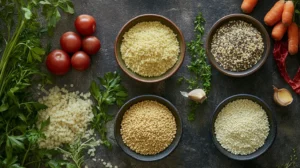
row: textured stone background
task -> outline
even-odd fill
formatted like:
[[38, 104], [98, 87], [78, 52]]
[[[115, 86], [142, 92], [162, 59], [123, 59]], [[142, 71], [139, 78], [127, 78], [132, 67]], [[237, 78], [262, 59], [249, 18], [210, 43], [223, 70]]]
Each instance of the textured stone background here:
[[[193, 27], [193, 22], [197, 13], [201, 11], [207, 22], [205, 26], [207, 34], [211, 26], [220, 18], [226, 15], [234, 13], [241, 13], [240, 8], [241, 0], [150, 0], [74, 0], [76, 14], [72, 16], [68, 16], [64, 15], [57, 28], [55, 35], [51, 41], [53, 48], [59, 48], [59, 39], [62, 34], [67, 31], [75, 31], [73, 23], [77, 15], [82, 14], [89, 14], [94, 16], [97, 22], [97, 30], [95, 35], [100, 38], [102, 45], [101, 51], [92, 57], [92, 66], [86, 72], [78, 72], [73, 70], [63, 77], [54, 77], [56, 84], [62, 86], [65, 84], [74, 84], [74, 88], [71, 89], [87, 92], [90, 84], [91, 80], [109, 71], [119, 71], [122, 76], [123, 83], [129, 91], [129, 98], [144, 94], [155, 94], [163, 96], [172, 102], [180, 111], [183, 123], [183, 133], [181, 141], [176, 149], [171, 155], [164, 159], [156, 162], [147, 163], [138, 161], [128, 156], [119, 148], [114, 140], [113, 131], [113, 122], [108, 123], [109, 131], [108, 137], [114, 145], [111, 151], [102, 146], [97, 149], [97, 158], [116, 165], [120, 168], [134, 167], [139, 168], [152, 168], [156, 167], [165, 168], [180, 168], [184, 167], [195, 168], [225, 168], [246, 167], [250, 168], [259, 167], [266, 168], [275, 167], [288, 161], [293, 148], [296, 148], [298, 155], [300, 150], [298, 143], [300, 136], [299, 126], [300, 120], [299, 96], [293, 93], [294, 99], [293, 104], [287, 107], [278, 107], [273, 101], [272, 97], [273, 93], [272, 86], [283, 87], [291, 89], [283, 80], [279, 74], [271, 53], [266, 63], [258, 72], [247, 77], [241, 78], [233, 78], [222, 75], [216, 69], [212, 68], [212, 89], [208, 97], [208, 101], [199, 108], [196, 116], [196, 120], [192, 122], [187, 121], [187, 105], [188, 101], [181, 96], [179, 90], [185, 90], [186, 86], [178, 86], [176, 83], [178, 76], [188, 76], [186, 65], [189, 63], [189, 58], [188, 53], [182, 66], [176, 74], [172, 77], [163, 82], [154, 84], [145, 84], [137, 82], [130, 78], [119, 69], [114, 57], [114, 41], [119, 30], [128, 20], [138, 15], [148, 13], [160, 14], [165, 16], [174, 21], [184, 34], [186, 41], [190, 41], [194, 38]], [[269, 105], [276, 115], [278, 126], [278, 133], [274, 144], [264, 155], [254, 160], [245, 162], [240, 162], [229, 159], [220, 153], [215, 147], [211, 139], [209, 130], [210, 126], [210, 118], [217, 105], [225, 98], [238, 93], [247, 93], [255, 95], [263, 99]], [[266, 13], [275, 2], [277, 0], [264, 0], [258, 2], [257, 6], [251, 15], [262, 22]], [[288, 57], [289, 74], [294, 75], [299, 65], [299, 53], [298, 56]], [[101, 161], [94, 162], [91, 158], [87, 158], [86, 162], [89, 167], [104, 167]], [[111, 114], [116, 114], [118, 108], [109, 109]], [[267, 28], [268, 32], [272, 29]]]

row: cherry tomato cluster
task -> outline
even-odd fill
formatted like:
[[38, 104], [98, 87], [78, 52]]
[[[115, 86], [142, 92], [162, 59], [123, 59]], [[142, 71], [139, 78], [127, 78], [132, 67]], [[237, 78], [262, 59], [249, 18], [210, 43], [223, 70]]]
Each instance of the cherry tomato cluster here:
[[[76, 29], [79, 34], [70, 31], [63, 34], [60, 39], [60, 45], [62, 49], [58, 49], [54, 50], [47, 56], [46, 63], [48, 70], [52, 73], [58, 75], [64, 75], [70, 70], [71, 66], [76, 70], [83, 71], [87, 69], [90, 65], [91, 60], [89, 55], [96, 54], [99, 50], [101, 46], [100, 41], [97, 37], [91, 35], [96, 31], [96, 24], [95, 20], [92, 16], [88, 15], [81, 15], [76, 18], [74, 25]], [[80, 35], [86, 36], [82, 40]], [[72, 57], [70, 58], [69, 54], [72, 54]]]

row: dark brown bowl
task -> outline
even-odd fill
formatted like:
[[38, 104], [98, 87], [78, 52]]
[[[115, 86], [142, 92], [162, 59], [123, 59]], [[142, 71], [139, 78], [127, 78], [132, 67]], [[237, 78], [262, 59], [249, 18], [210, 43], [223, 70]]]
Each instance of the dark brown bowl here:
[[[207, 37], [206, 42], [206, 53], [208, 58], [213, 66], [222, 73], [229, 76], [236, 77], [243, 77], [251, 74], [258, 70], [265, 62], [269, 54], [270, 50], [270, 38], [268, 33], [265, 28], [259, 21], [252, 17], [248, 15], [242, 14], [230, 14], [218, 20], [212, 27]], [[226, 70], [217, 63], [214, 57], [211, 52], [211, 44], [213, 36], [218, 29], [224, 24], [227, 23], [233, 20], [242, 20], [246, 22], [250, 23], [261, 33], [264, 43], [264, 52], [262, 57], [261, 58], [253, 67], [243, 71], [237, 72]]]
[[[158, 82], [166, 79], [173, 75], [179, 68], [183, 62], [185, 55], [185, 43], [183, 35], [181, 31], [172, 21], [165, 17], [160, 15], [152, 14], [143, 14], [145, 15], [140, 15], [132, 19], [125, 24], [121, 29], [116, 38], [115, 43], [114, 50], [116, 59], [118, 64], [123, 71], [128, 75], [134, 79], [141, 82], [150, 83]], [[158, 21], [170, 28], [177, 36], [180, 48], [180, 52], [178, 58], [178, 59], [174, 66], [167, 71], [167, 72], [160, 76], [156, 77], [144, 77], [135, 73], [131, 70], [127, 68], [121, 56], [120, 47], [122, 42], [123, 36], [127, 31], [138, 23], [142, 22], [146, 22], [144, 21]]]

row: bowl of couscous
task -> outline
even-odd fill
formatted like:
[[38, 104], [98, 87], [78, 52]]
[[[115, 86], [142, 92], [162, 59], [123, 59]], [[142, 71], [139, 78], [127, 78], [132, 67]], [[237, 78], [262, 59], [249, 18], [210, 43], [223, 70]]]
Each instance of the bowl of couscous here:
[[177, 146], [180, 140], [182, 133], [182, 123], [178, 112], [175, 106], [167, 100], [161, 97], [154, 95], [143, 95], [134, 98], [125, 103], [121, 108], [115, 118], [114, 135], [117, 143], [126, 154], [138, 160], [145, 161], [154, 161], [162, 159], [169, 155]]
[[217, 107], [212, 117], [211, 124], [211, 132], [213, 141], [216, 147], [221, 153], [230, 158], [236, 160], [250, 160], [256, 158], [266, 152], [270, 148], [274, 141], [276, 136], [276, 131], [277, 129], [275, 116], [271, 110], [265, 102], [259, 98], [255, 96], [247, 94], [239, 94], [227, 98], [220, 103]]
[[270, 38], [268, 33], [263, 25], [259, 21], [252, 17], [248, 15], [242, 14], [230, 14], [220, 19], [214, 24], [210, 30], [206, 39], [206, 53], [208, 58], [211, 63], [217, 70], [226, 75], [233, 77], [242, 77], [247, 76], [257, 71], [261, 67], [262, 67], [270, 53]]
[[185, 55], [185, 43], [183, 35], [180, 29], [170, 20], [164, 16], [153, 14], [144, 14], [136, 17], [127, 22], [121, 29], [116, 38], [114, 49], [116, 59], [118, 64], [123, 71], [132, 78], [138, 81], [148, 83], [152, 83], [161, 81], [170, 77], [177, 71], [183, 62]]

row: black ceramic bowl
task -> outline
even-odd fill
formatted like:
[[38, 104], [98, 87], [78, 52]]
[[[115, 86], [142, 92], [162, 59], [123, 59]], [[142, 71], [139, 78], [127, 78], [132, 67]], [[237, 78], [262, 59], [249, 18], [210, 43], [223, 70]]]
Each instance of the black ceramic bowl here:
[[[177, 146], [180, 140], [182, 133], [182, 122], [177, 109], [176, 108], [172, 103], [165, 99], [161, 97], [154, 95], [141, 95], [143, 96], [138, 96], [130, 100], [123, 105], [116, 116], [115, 121], [114, 130], [114, 134], [116, 141], [125, 153], [134, 158], [138, 160], [145, 161], [154, 161], [162, 159], [170, 154]], [[125, 145], [122, 139], [120, 132], [122, 119], [125, 112], [133, 105], [137, 103], [146, 100], [153, 100], [158, 102], [166, 106], [172, 113], [175, 118], [176, 125], [177, 129], [175, 137], [170, 145], [163, 151], [155, 155], [142, 155], [135, 152]]]
[[[234, 77], [241, 77], [249, 75], [253, 73], [259, 69], [261, 67], [262, 67], [270, 53], [270, 38], [268, 33], [265, 28], [259, 21], [252, 17], [248, 15], [242, 14], [231, 14], [226, 16], [225, 16], [217, 21], [212, 27], [206, 39], [206, 52], [207, 56], [211, 63], [217, 70], [226, 75]], [[262, 56], [260, 60], [252, 67], [246, 70], [237, 72], [230, 71], [225, 69], [217, 62], [216, 61], [212, 53], [211, 52], [211, 44], [213, 37], [213, 36], [220, 27], [225, 24], [233, 20], [242, 20], [248, 23], [250, 23], [260, 32], [263, 39], [264, 45], [264, 51]]]
[[[277, 128], [276, 125], [276, 120], [274, 115], [268, 106], [264, 101], [257, 97], [252, 95], [246, 94], [239, 94], [227, 98], [220, 103], [215, 110], [211, 120], [211, 133], [213, 141], [218, 150], [225, 155], [230, 158], [236, 160], [244, 161], [246, 160], [250, 160], [256, 158], [261, 155], [269, 149], [275, 140]], [[254, 152], [248, 155], [237, 155], [233, 154], [222, 147], [220, 143], [217, 141], [215, 133], [215, 129], [214, 127], [215, 121], [220, 111], [229, 103], [239, 99], [246, 99], [251, 100], [259, 104], [264, 109], [267, 114], [270, 127], [269, 135], [268, 136], [266, 140], [264, 145]]]

